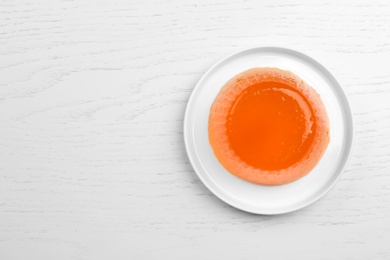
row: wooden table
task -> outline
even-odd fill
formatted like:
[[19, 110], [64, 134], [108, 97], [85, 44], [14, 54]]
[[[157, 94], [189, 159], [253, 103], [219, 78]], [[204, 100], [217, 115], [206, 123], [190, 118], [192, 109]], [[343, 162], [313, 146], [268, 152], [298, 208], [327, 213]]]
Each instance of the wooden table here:
[[[16, 1], [2, 0], [0, 7], [0, 260], [36, 259], [275, 259], [390, 259], [390, 1], [384, 1], [182, 1]], [[242, 212], [225, 204], [208, 191], [195, 174], [186, 155], [183, 139], [183, 116], [189, 96], [199, 78], [213, 63], [230, 53], [249, 46], [281, 45], [302, 51], [320, 61], [337, 77], [350, 99], [355, 123], [355, 142], [351, 159], [341, 179], [325, 197], [309, 207], [290, 214], [278, 216], [260, 216]]]

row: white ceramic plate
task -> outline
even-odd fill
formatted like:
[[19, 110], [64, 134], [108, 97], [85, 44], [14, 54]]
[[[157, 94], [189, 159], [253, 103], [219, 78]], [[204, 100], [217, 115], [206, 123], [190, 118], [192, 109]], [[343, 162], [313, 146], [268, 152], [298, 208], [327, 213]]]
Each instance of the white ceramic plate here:
[[[289, 49], [274, 47], [258, 47], [244, 50], [233, 54], [225, 58], [210, 68], [200, 80], [194, 90], [188, 102], [184, 123], [184, 136], [187, 152], [191, 163], [195, 171], [204, 184], [219, 198], [232, 206], [248, 212], [266, 215], [287, 213], [304, 207], [319, 199], [333, 186], [340, 176], [345, 166], [350, 154], [352, 143], [353, 131], [352, 114], [345, 94], [339, 84], [329, 71], [316, 61], [304, 54]], [[291, 71], [303, 79], [319, 93], [326, 107], [330, 122], [330, 142], [326, 151], [318, 165], [306, 176], [289, 184], [278, 186], [263, 186], [250, 183], [233, 176], [218, 162], [208, 141], [208, 121], [210, 106], [223, 85], [235, 75], [253, 67], [275, 67]]]

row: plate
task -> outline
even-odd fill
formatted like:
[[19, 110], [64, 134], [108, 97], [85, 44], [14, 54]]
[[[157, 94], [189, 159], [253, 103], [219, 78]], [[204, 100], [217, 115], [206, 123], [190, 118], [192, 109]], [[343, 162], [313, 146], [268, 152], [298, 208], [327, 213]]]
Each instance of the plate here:
[[[210, 68], [199, 81], [193, 91], [187, 105], [184, 122], [184, 140], [189, 159], [196, 173], [208, 189], [223, 201], [241, 210], [257, 214], [270, 215], [287, 213], [300, 209], [314, 202], [327, 193], [340, 177], [350, 155], [353, 137], [353, 129], [352, 114], [347, 98], [340, 85], [332, 74], [323, 66], [312, 58], [300, 52], [289, 49], [277, 47], [257, 47], [240, 51], [232, 54], [223, 59]], [[304, 80], [319, 93], [328, 113], [330, 124], [330, 142], [325, 153], [318, 164], [308, 175], [294, 182], [279, 186], [264, 186], [250, 183], [240, 179], [229, 173], [219, 162], [215, 156], [208, 140], [208, 123], [209, 111], [212, 103], [222, 87], [227, 81], [237, 74], [254, 67], [274, 67], [291, 71]]]

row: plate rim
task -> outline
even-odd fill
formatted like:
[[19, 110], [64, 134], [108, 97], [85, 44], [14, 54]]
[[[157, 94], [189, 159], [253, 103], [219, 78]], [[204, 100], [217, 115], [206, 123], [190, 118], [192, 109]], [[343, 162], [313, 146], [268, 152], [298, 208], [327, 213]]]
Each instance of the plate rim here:
[[[186, 106], [183, 123], [183, 135], [186, 152], [192, 167], [198, 177], [211, 193], [227, 204], [242, 211], [259, 215], [277, 215], [284, 214], [296, 211], [306, 207], [317, 201], [330, 191], [340, 179], [344, 172], [345, 168], [350, 160], [355, 137], [353, 115], [349, 99], [341, 85], [333, 74], [321, 63], [305, 53], [290, 48], [279, 46], [251, 46], [253, 47], [243, 48], [227, 55], [213, 64], [210, 68], [205, 71], [192, 90]], [[235, 56], [250, 51], [257, 51], [255, 50], [265, 51], [269, 51], [289, 53], [307, 60], [326, 74], [325, 76], [331, 79], [334, 89], [338, 89], [337, 97], [341, 98], [343, 111], [346, 117], [342, 122], [350, 128], [347, 135], [347, 143], [345, 159], [342, 161], [340, 169], [335, 179], [321, 192], [311, 197], [308, 201], [290, 209], [284, 210], [271, 210], [267, 212], [261, 212], [247, 208], [243, 205], [227, 199], [225, 193], [215, 188], [199, 173], [200, 169], [195, 161], [196, 157], [190, 150], [189, 144], [190, 140], [189, 132], [191, 127], [190, 122], [189, 115], [191, 112], [196, 95], [199, 91], [203, 82], [216, 68], [226, 61]]]

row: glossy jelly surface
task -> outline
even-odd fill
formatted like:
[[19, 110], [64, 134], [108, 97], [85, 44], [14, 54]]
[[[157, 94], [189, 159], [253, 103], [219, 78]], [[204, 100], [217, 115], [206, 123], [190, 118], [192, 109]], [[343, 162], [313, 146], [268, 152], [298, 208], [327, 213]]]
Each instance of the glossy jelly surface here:
[[329, 142], [329, 125], [326, 110], [318, 94], [306, 83], [297, 76], [291, 72], [274, 68], [255, 68], [239, 74], [226, 83], [216, 98], [210, 110], [209, 125], [209, 137], [210, 143], [218, 160], [229, 172], [238, 177], [254, 183], [266, 185], [279, 185], [291, 182], [309, 173], [316, 165], [324, 153]]

